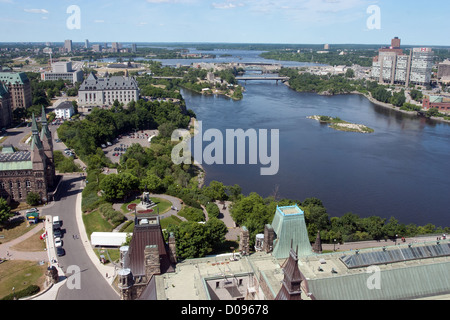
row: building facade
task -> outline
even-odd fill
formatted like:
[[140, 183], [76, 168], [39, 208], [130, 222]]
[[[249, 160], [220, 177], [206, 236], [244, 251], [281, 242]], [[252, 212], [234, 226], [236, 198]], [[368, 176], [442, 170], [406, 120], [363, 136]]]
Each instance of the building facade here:
[[438, 109], [441, 112], [450, 113], [450, 102], [444, 102], [443, 97], [436, 96], [433, 96], [429, 97], [425, 97], [422, 102], [423, 104], [422, 106], [424, 110], [434, 109]]
[[25, 72], [18, 73], [0, 72], [0, 82], [4, 84], [8, 91], [10, 95], [11, 103], [11, 108], [13, 112], [16, 109], [21, 108], [28, 109], [32, 104], [32, 98], [31, 85], [30, 81], [27, 76]]
[[42, 202], [50, 201], [48, 192], [49, 188], [53, 187], [55, 182], [55, 171], [53, 155], [53, 145], [50, 131], [49, 131], [45, 113], [43, 109], [42, 120], [42, 129], [39, 134], [37, 123], [33, 114], [32, 125], [31, 147], [30, 151], [18, 151], [12, 146], [5, 146], [0, 155], [0, 196], [10, 201], [21, 202], [25, 202], [28, 194], [32, 192], [39, 194]]
[[70, 119], [74, 114], [74, 108], [72, 102], [68, 101], [66, 101], [62, 103], [57, 107], [56, 107], [54, 111], [57, 119]]
[[65, 40], [64, 49], [64, 51], [68, 53], [71, 52], [72, 52], [73, 48], [72, 47], [72, 40]]
[[116, 100], [126, 105], [132, 101], [136, 101], [139, 99], [140, 95], [138, 84], [135, 78], [126, 76], [122, 77], [118, 76], [102, 78], [97, 78], [92, 72], [87, 79], [83, 82], [78, 91], [78, 106], [111, 106]]
[[10, 126], [12, 122], [12, 115], [11, 102], [10, 95], [7, 89], [3, 83], [0, 83], [0, 124], [1, 128], [6, 128]]
[[55, 81], [60, 80], [71, 81], [73, 85], [77, 82], [83, 82], [83, 71], [79, 70], [72, 70], [72, 62], [57, 62], [52, 64], [52, 72], [45, 72], [41, 74], [41, 79], [44, 81]]

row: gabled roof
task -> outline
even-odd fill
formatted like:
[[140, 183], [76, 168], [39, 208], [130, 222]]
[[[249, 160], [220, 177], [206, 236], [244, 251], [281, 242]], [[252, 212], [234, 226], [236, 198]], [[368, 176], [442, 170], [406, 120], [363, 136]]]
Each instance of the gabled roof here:
[[146, 246], [153, 245], [157, 245], [159, 252], [161, 265], [160, 266], [161, 273], [170, 272], [174, 271], [170, 261], [168, 252], [159, 223], [148, 223], [150, 224], [135, 225], [132, 238], [129, 247], [129, 260], [130, 262], [129, 267], [134, 276], [145, 275], [145, 258], [144, 251]]

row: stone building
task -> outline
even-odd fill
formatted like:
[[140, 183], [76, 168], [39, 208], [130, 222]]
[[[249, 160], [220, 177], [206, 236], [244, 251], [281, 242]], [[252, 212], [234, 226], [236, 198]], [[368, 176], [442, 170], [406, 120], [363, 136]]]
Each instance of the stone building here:
[[0, 72], [0, 82], [4, 84], [8, 91], [10, 95], [11, 101], [11, 108], [14, 112], [15, 109], [21, 108], [28, 109], [32, 104], [32, 100], [31, 83], [25, 72], [18, 73]]
[[10, 126], [12, 122], [11, 98], [9, 93], [7, 89], [3, 83], [0, 83], [0, 124], [1, 128], [6, 128]]
[[47, 202], [49, 199], [48, 189], [54, 186], [55, 180], [55, 170], [53, 154], [53, 146], [51, 134], [48, 128], [44, 109], [42, 115], [42, 129], [39, 133], [37, 122], [33, 114], [32, 125], [31, 147], [30, 151], [21, 151], [17, 150], [12, 146], [5, 146], [0, 154], [0, 196], [10, 201], [25, 202], [27, 197], [28, 193], [33, 192], [39, 194], [42, 202]]
[[78, 106], [104, 106], [106, 105], [111, 106], [116, 100], [120, 103], [126, 105], [132, 101], [138, 101], [140, 94], [138, 84], [135, 78], [126, 76], [123, 77], [117, 76], [101, 78], [97, 78], [92, 72], [87, 79], [83, 82], [78, 91]]

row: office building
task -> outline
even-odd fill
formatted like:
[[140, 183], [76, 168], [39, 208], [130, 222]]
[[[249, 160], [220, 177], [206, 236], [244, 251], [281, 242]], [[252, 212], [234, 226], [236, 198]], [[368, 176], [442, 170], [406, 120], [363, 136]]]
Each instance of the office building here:
[[72, 40], [65, 40], [64, 49], [64, 51], [68, 53], [72, 52]]
[[92, 50], [95, 52], [102, 52], [102, 46], [98, 44], [94, 44], [93, 46], [92, 44]]
[[134, 53], [136, 53], [137, 52], [137, 48], [136, 44], [132, 44], [131, 48], [131, 52]]
[[80, 70], [72, 70], [72, 63], [63, 61], [64, 62], [57, 62], [52, 64], [52, 72], [45, 72], [41, 73], [41, 79], [44, 81], [55, 81], [59, 80], [70, 81], [73, 85], [77, 82], [83, 82], [83, 72]]
[[0, 72], [0, 82], [4, 84], [8, 91], [10, 96], [11, 102], [11, 108], [13, 112], [16, 109], [21, 108], [28, 109], [32, 104], [32, 98], [31, 85], [30, 81], [27, 76], [25, 72], [18, 73]]
[[138, 84], [135, 78], [126, 76], [122, 77], [118, 76], [101, 78], [97, 78], [92, 72], [87, 79], [81, 85], [78, 92], [78, 106], [111, 106], [116, 100], [126, 105], [132, 101], [138, 101], [140, 94]]
[[414, 48], [412, 55], [411, 70], [410, 81], [413, 83], [423, 85], [429, 84], [431, 82], [432, 70], [434, 58], [434, 53], [431, 48]]
[[85, 41], [85, 49], [88, 49], [90, 46], [89, 41], [87, 38]]
[[445, 77], [450, 77], [450, 60], [446, 60], [438, 65], [438, 71], [437, 78], [440, 80]]

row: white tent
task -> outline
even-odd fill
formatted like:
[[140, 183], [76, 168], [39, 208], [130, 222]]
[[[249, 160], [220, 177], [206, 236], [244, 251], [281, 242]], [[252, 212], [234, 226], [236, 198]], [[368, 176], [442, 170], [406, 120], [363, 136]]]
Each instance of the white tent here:
[[118, 247], [122, 246], [126, 241], [126, 238], [128, 233], [112, 232], [93, 232], [91, 235], [91, 244], [94, 246], [111, 246]]

